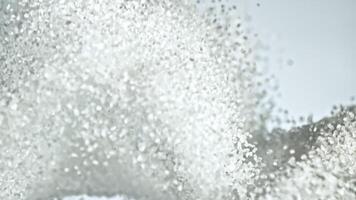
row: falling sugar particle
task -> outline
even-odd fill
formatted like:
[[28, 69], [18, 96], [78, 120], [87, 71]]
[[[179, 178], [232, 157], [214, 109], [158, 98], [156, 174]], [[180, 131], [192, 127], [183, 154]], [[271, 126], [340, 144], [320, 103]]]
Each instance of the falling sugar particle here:
[[[75, 3], [70, 1], [34, 0], [28, 8], [25, 0], [17, 5], [9, 5], [0, 14], [7, 24], [0, 29], [8, 37], [1, 41], [1, 48], [7, 50], [4, 54], [4, 65], [0, 66], [0, 85], [9, 92], [0, 92], [0, 99], [6, 99], [0, 108], [0, 140], [3, 144], [0, 148], [0, 177], [1, 199], [12, 200], [62, 198], [68, 194], [60, 191], [72, 191], [76, 193], [124, 194], [138, 198], [175, 200], [183, 198], [189, 200], [201, 199], [205, 200], [250, 199], [254, 197], [262, 199], [287, 199], [291, 196], [303, 194], [310, 199], [326, 199], [331, 196], [353, 198], [353, 190], [346, 183], [346, 177], [356, 173], [354, 168], [343, 164], [344, 160], [355, 161], [355, 128], [354, 115], [341, 112], [343, 123], [339, 124], [319, 122], [323, 128], [309, 128], [313, 134], [302, 137], [309, 132], [299, 128], [300, 133], [275, 133], [259, 135], [254, 124], [264, 123], [256, 120], [257, 110], [262, 95], [255, 86], [259, 77], [253, 67], [254, 61], [249, 59], [250, 50], [246, 45], [248, 36], [241, 34], [242, 29], [240, 20], [230, 16], [228, 7], [221, 1], [212, 2], [212, 9], [202, 16], [194, 11], [192, 3], [175, 1], [100, 1], [88, 0]], [[320, 194], [309, 193], [307, 189], [317, 186]], [[305, 162], [297, 161], [302, 151]], [[261, 188], [255, 184], [260, 182], [269, 186]], [[4, 119], [10, 126], [3, 127]], [[291, 66], [294, 61], [290, 60], [286, 63]], [[272, 177], [271, 183], [264, 177]], [[334, 179], [343, 186], [336, 185]]]

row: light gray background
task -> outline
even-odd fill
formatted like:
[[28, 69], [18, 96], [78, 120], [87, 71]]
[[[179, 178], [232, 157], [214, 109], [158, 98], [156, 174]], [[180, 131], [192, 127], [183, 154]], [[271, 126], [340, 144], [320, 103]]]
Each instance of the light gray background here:
[[[329, 114], [333, 104], [350, 104], [352, 96], [356, 95], [356, 0], [245, 0], [245, 13], [250, 17], [249, 25], [263, 42], [269, 45], [269, 49], [265, 53], [269, 60], [270, 71], [276, 75], [279, 82], [281, 97], [277, 99], [277, 105], [287, 109], [292, 116], [304, 116], [314, 114], [314, 119], [318, 119]], [[290, 58], [294, 63], [291, 67], [287, 63]]]

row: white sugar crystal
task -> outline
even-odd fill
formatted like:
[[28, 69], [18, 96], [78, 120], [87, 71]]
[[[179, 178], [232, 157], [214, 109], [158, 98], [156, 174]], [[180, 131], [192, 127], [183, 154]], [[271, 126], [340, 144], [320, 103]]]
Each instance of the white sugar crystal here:
[[[352, 199], [354, 190], [350, 181], [355, 175], [355, 156], [356, 127], [353, 113], [345, 114], [343, 125], [330, 123], [312, 131], [318, 134], [314, 146], [306, 152], [294, 147], [296, 142], [264, 135], [259, 139], [257, 133], [264, 120], [256, 119], [265, 95], [257, 85], [260, 78], [255, 66], [253, 51], [248, 47], [249, 39], [240, 26], [241, 20], [234, 15], [234, 5], [218, 1], [211, 5], [213, 9], [198, 11], [191, 1], [164, 0], [160, 1], [132, 0], [111, 1], [83, 0], [76, 1], [64, 0], [22, 0], [9, 4], [0, 11], [0, 133], [0, 199], [8, 200], [43, 199], [59, 199], [69, 195], [78, 195], [87, 193], [110, 196], [122, 194], [139, 199], [171, 200], [279, 199], [290, 197], [303, 197], [311, 199], [326, 199], [332, 196]], [[287, 133], [280, 138], [296, 137]]]

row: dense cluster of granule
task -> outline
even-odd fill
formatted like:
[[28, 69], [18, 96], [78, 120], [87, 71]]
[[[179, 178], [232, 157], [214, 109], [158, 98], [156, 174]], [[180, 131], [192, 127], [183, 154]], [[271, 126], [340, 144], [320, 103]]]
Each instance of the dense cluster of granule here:
[[253, 90], [253, 69], [246, 67], [244, 56], [248, 54], [239, 40], [241, 33], [236, 33], [232, 36], [219, 30], [214, 23], [199, 17], [188, 4], [172, 1], [47, 1], [22, 1], [15, 5], [8, 4], [2, 12], [4, 23], [2, 27], [1, 102], [2, 121], [1, 126], [1, 189], [1, 199], [45, 199], [83, 193], [103, 195], [125, 194], [136, 198], [155, 199], [232, 199], [246, 196], [257, 174], [256, 165], [259, 159], [253, 154], [255, 147], [247, 141], [250, 135], [245, 124], [252, 114], [256, 99]]
[[[310, 197], [324, 199], [342, 191], [350, 200], [356, 195], [352, 187], [355, 176], [355, 125], [352, 111], [345, 122], [335, 126], [335, 130], [325, 133], [318, 129], [319, 136], [307, 148], [302, 145], [295, 148], [288, 148], [290, 140], [279, 139], [290, 135], [274, 137], [276, 145], [269, 140], [269, 135], [260, 133], [258, 114], [264, 94], [259, 91], [259, 77], [248, 41], [239, 19], [233, 16], [236, 6], [217, 1], [197, 12], [195, 2], [172, 0], [77, 0], [21, 0], [15, 3], [4, 1], [0, 3], [0, 193], [0, 199], [9, 200], [61, 199], [66, 196], [82, 194], [101, 196], [112, 196], [122, 194], [134, 199], [161, 200], [213, 200], [262, 199], [304, 196], [305, 191], [298, 187], [316, 187], [320, 192]], [[293, 165], [296, 151], [300, 155]], [[344, 160], [351, 164], [345, 168]], [[300, 180], [301, 174], [309, 177]]]
[[279, 172], [275, 174], [276, 179], [272, 187], [268, 187], [267, 199], [345, 199], [355, 199], [356, 195], [356, 119], [355, 110], [354, 106], [350, 111], [343, 111], [335, 115], [333, 120], [328, 119], [310, 127], [311, 130], [319, 135], [312, 150], [300, 157], [299, 161], [293, 157], [288, 160], [288, 164], [283, 173]]

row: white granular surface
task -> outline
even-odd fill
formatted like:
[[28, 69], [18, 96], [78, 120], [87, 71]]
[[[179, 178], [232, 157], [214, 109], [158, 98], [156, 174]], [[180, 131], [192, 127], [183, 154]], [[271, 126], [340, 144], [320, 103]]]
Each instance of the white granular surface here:
[[[84, 194], [96, 196], [114, 196], [120, 194], [136, 199], [159, 200], [183, 199], [193, 200], [282, 199], [353, 199], [355, 195], [356, 127], [355, 114], [345, 111], [341, 121], [326, 125], [326, 129], [317, 129], [319, 136], [314, 146], [296, 162], [293, 153], [299, 149], [282, 148], [271, 151], [275, 156], [273, 161], [259, 153], [270, 149], [260, 145], [255, 138], [264, 137], [257, 133], [263, 120], [259, 120], [260, 109], [263, 105], [264, 93], [260, 91], [260, 76], [252, 58], [253, 54], [238, 18], [234, 17], [235, 4], [212, 3], [212, 9], [202, 7], [198, 12], [195, 2], [172, 0], [77, 0], [21, 0], [16, 3], [1, 2], [0, 23], [0, 87], [0, 199], [11, 200], [61, 199], [67, 196]], [[290, 154], [284, 164], [278, 160], [287, 150]], [[270, 162], [277, 165], [272, 169], [268, 167]]]

